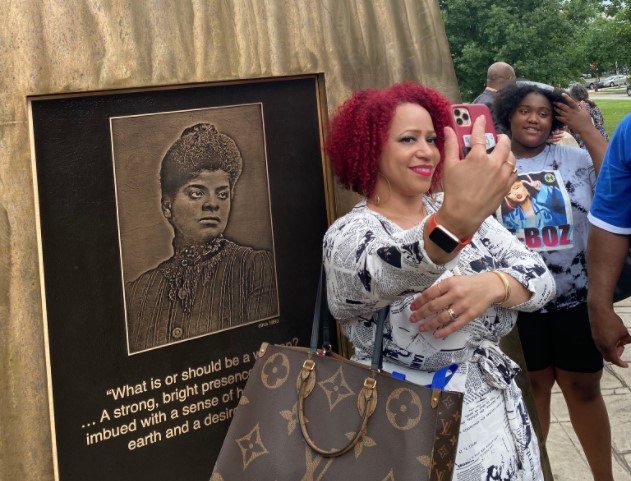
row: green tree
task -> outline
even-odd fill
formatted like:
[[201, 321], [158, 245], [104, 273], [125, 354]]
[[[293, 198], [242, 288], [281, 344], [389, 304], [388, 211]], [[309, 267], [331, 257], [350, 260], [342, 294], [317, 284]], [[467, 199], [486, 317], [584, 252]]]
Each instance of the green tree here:
[[610, 16], [615, 16], [619, 11], [624, 10], [629, 8], [628, 2], [625, 0], [607, 0], [601, 2], [602, 6], [601, 7], [603, 12]]
[[585, 51], [587, 41], [583, 39], [586, 26], [590, 25], [603, 7], [600, 0], [505, 0], [500, 2], [496, 0], [439, 0], [462, 98], [470, 101], [482, 90], [488, 66], [496, 61], [505, 61], [515, 68], [517, 76], [560, 86], [578, 77], [581, 72], [587, 71], [589, 63]]
[[626, 2], [620, 2], [621, 4], [615, 13], [612, 20], [614, 24], [613, 33], [616, 43], [616, 61], [620, 64], [631, 67], [631, 6]]
[[601, 4], [601, 14], [592, 19], [586, 26], [583, 37], [575, 45], [569, 47], [579, 49], [589, 63], [597, 63], [599, 73], [618, 72], [631, 65], [631, 51], [629, 47], [631, 43], [631, 9], [626, 1], [608, 1]]

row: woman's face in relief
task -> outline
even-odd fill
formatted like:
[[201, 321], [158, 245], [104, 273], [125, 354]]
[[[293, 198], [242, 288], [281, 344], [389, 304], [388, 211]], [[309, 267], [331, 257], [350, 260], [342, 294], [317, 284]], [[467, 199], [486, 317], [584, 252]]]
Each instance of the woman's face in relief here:
[[188, 181], [178, 189], [173, 199], [166, 199], [163, 203], [163, 211], [165, 216], [174, 227], [176, 236], [186, 240], [198, 243], [208, 241], [221, 235], [227, 226], [231, 205], [231, 192], [228, 174], [222, 170], [211, 171], [203, 170], [200, 174]]
[[379, 161], [379, 170], [382, 175], [378, 176], [377, 183], [383, 183], [381, 187], [385, 193], [389, 187], [393, 195], [416, 196], [426, 193], [430, 189], [433, 174], [440, 159], [440, 154], [436, 144], [436, 134], [431, 116], [426, 109], [417, 104], [411, 103], [406, 103], [398, 106], [395, 111]]

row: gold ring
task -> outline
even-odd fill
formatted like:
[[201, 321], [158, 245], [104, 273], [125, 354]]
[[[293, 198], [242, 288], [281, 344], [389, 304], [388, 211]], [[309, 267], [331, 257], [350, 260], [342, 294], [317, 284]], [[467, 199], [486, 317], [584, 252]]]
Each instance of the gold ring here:
[[517, 173], [516, 161], [515, 163], [511, 163], [509, 160], [505, 160], [504, 162], [511, 166], [513, 170], [512, 169], [512, 173]]
[[448, 308], [447, 311], [452, 321], [456, 321], [457, 317], [458, 317], [455, 313], [452, 308]]
[[481, 145], [485, 147], [486, 149], [487, 142], [485, 141], [476, 141], [471, 143], [472, 146], [479, 145]]

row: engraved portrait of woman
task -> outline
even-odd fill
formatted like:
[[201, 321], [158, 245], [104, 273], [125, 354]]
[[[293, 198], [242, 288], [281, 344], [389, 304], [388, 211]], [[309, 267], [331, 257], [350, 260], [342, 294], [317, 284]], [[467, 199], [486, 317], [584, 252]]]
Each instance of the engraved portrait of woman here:
[[[231, 136], [221, 132], [211, 122], [199, 122], [184, 128], [179, 137], [169, 147], [161, 161], [159, 174], [161, 214], [172, 230], [172, 255], [124, 284], [129, 350], [133, 353], [205, 335], [278, 315], [278, 298], [273, 254], [271, 250], [254, 248], [231, 239], [225, 234], [231, 218], [237, 184], [244, 169], [244, 160], [237, 144]], [[248, 188], [240, 194], [248, 196]]]

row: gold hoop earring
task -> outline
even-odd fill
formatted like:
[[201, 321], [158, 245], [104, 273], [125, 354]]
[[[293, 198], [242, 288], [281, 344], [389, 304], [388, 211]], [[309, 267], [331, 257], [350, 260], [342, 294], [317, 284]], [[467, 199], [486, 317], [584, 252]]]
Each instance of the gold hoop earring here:
[[375, 195], [374, 198], [374, 203], [377, 207], [378, 206], [381, 204], [381, 200], [379, 195]]

